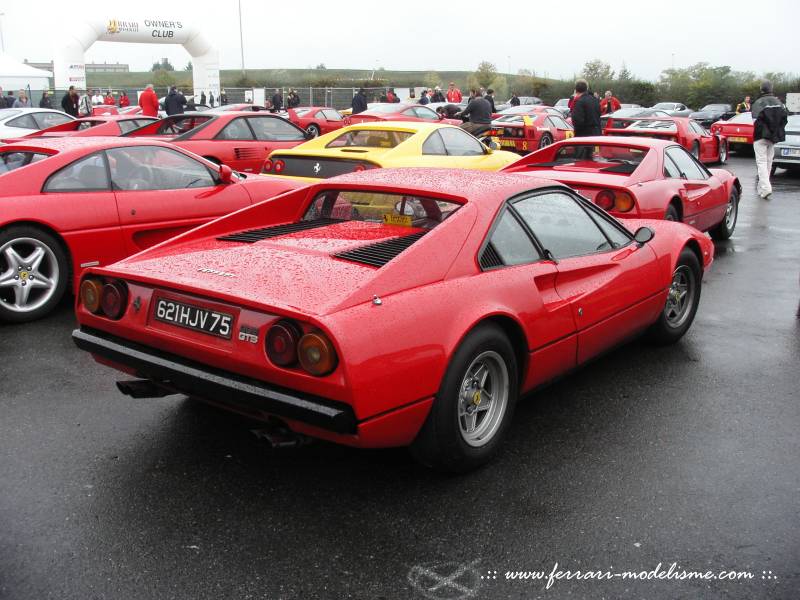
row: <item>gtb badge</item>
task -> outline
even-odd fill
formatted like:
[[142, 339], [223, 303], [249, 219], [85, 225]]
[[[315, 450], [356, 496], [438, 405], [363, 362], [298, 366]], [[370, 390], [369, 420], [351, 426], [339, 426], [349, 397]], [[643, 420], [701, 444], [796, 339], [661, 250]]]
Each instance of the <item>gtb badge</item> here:
[[241, 325], [239, 331], [238, 339], [241, 341], [245, 341], [254, 344], [258, 344], [258, 329], [250, 327], [245, 325]]

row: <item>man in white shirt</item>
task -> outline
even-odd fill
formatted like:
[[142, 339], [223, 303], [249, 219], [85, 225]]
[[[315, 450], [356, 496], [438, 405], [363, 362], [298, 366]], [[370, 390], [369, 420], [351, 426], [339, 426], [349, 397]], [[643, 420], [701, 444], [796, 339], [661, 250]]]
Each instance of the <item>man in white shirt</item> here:
[[100, 91], [96, 89], [94, 94], [91, 98], [91, 101], [92, 105], [103, 105], [104, 103], [104, 98], [100, 92]]

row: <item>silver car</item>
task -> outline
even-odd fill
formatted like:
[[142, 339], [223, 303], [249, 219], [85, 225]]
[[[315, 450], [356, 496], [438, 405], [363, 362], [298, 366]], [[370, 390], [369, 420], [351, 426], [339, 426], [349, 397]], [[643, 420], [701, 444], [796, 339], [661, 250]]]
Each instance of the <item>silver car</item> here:
[[800, 115], [790, 115], [786, 127], [786, 137], [784, 141], [776, 144], [773, 162], [772, 171], [773, 175], [777, 168], [781, 168], [786, 169], [792, 172], [800, 172]]
[[0, 110], [0, 138], [20, 138], [34, 132], [70, 121], [75, 118], [63, 112], [51, 109], [33, 108], [9, 108]]
[[686, 106], [685, 104], [673, 102], [660, 102], [651, 107], [652, 109], [665, 111], [669, 116], [682, 117], [687, 117], [694, 111]]

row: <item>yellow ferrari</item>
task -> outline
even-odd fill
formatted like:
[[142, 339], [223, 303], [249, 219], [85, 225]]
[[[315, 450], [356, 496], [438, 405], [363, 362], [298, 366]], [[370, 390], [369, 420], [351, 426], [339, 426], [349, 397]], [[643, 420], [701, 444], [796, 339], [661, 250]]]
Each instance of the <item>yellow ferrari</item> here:
[[422, 167], [471, 169], [496, 171], [520, 158], [516, 153], [490, 149], [459, 127], [436, 123], [388, 121], [376, 123], [365, 123], [344, 127], [290, 149], [273, 151], [265, 162], [262, 170], [263, 174], [312, 180], [324, 179], [346, 173], [384, 167]]

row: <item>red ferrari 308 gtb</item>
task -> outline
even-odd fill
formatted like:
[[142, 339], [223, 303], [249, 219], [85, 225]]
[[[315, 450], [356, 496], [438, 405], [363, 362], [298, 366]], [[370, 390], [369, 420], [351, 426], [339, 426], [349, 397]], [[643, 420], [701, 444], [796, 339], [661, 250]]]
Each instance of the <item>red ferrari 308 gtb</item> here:
[[359, 447], [410, 446], [425, 464], [459, 472], [473, 468], [491, 458], [508, 429], [518, 397], [644, 331], [657, 343], [677, 342], [691, 326], [700, 298], [702, 275], [713, 259], [713, 242], [694, 228], [665, 220], [621, 223], [564, 185], [523, 176], [481, 172], [409, 168], [376, 170], [334, 178], [284, 195], [221, 219], [110, 267], [90, 269], [82, 279], [76, 313], [81, 327], [72, 334], [79, 348], [139, 379], [118, 383], [120, 390], [137, 398], [182, 393], [259, 418], [279, 418], [297, 432]]
[[156, 121], [156, 118], [139, 115], [104, 115], [102, 116], [84, 117], [29, 134], [24, 138], [81, 137], [118, 136]]
[[226, 166], [217, 166], [166, 143], [108, 137], [104, 138], [79, 138], [25, 139], [0, 147], [0, 320], [22, 322], [39, 318], [52, 310], [68, 288], [72, 274], [75, 287], [85, 267], [111, 263], [210, 220], [298, 186], [291, 181], [274, 178], [243, 178]]
[[417, 121], [440, 122], [453, 125], [461, 125], [463, 120], [446, 118], [424, 105], [404, 103], [383, 103], [373, 105], [368, 111], [349, 116], [344, 119], [346, 125], [357, 124], [364, 122], [381, 121]]
[[605, 135], [616, 136], [649, 137], [675, 141], [687, 150], [702, 163], [715, 164], [725, 163], [728, 156], [728, 142], [724, 136], [710, 132], [701, 125], [692, 119], [681, 117], [670, 117], [668, 118], [645, 118], [637, 120], [620, 128], [608, 127], [603, 131]]
[[166, 139], [175, 145], [190, 151], [218, 164], [225, 164], [237, 171], [249, 173], [259, 173], [267, 157], [274, 150], [293, 148], [310, 138], [309, 134], [285, 119], [265, 112], [205, 112], [170, 116], [128, 133], [126, 137], [137, 138]]
[[702, 231], [709, 231], [716, 240], [730, 239], [736, 225], [741, 186], [737, 178], [727, 170], [706, 168], [682, 147], [673, 142], [641, 137], [581, 137], [559, 142], [531, 154], [504, 168], [504, 172], [523, 173], [567, 184], [618, 218], [646, 218], [682, 221]]
[[343, 118], [339, 112], [332, 108], [326, 107], [298, 107], [287, 110], [289, 120], [296, 125], [307, 132], [310, 136], [315, 138], [319, 136], [341, 128], [344, 124]]

